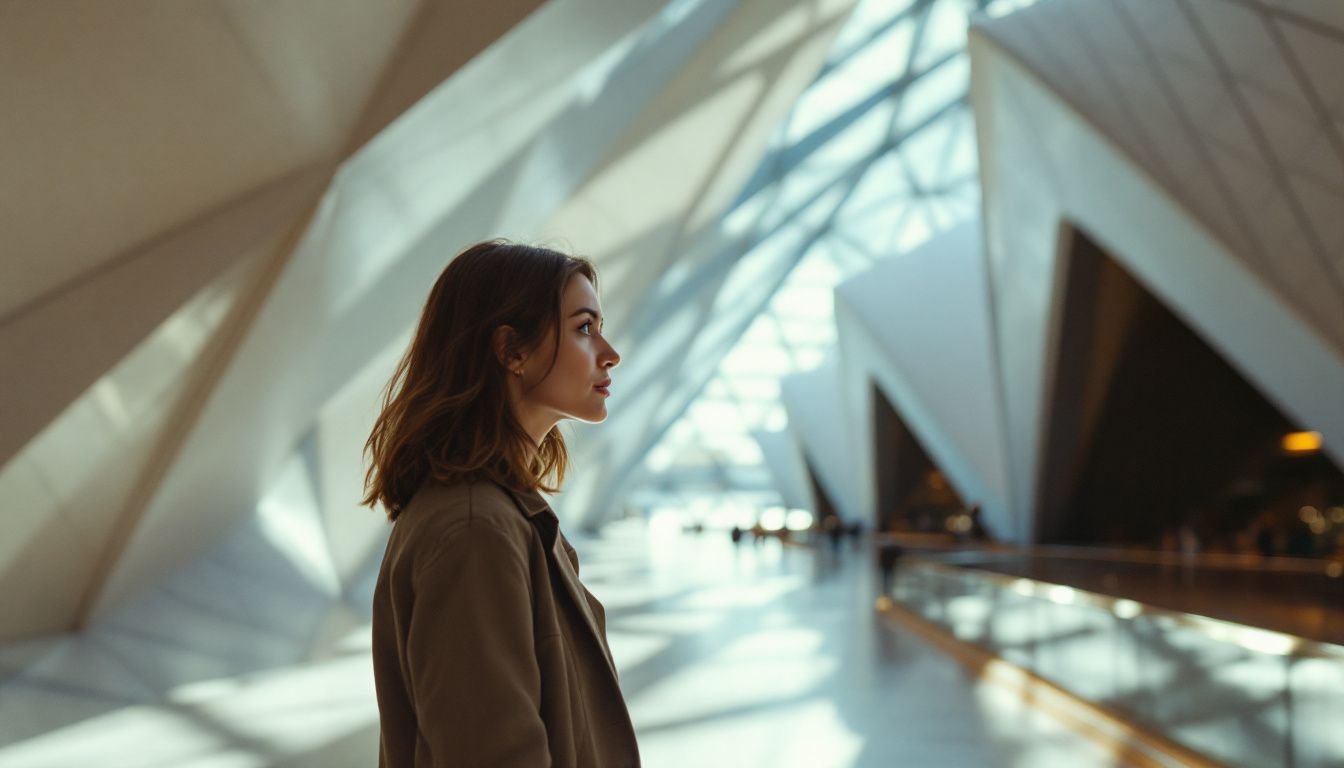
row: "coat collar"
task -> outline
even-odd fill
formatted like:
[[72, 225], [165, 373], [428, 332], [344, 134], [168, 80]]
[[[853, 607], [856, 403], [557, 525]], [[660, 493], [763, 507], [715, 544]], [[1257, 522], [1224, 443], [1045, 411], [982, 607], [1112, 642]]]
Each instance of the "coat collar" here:
[[614, 680], [619, 677], [613, 660], [608, 650], [603, 630], [598, 624], [592, 608], [588, 601], [587, 591], [582, 585], [568, 551], [557, 552], [557, 543], [562, 544], [566, 551], [569, 547], [559, 534], [558, 518], [544, 497], [536, 490], [521, 491], [497, 483], [512, 499], [520, 512], [537, 527], [545, 544], [553, 578], [558, 577], [573, 606], [581, 615], [593, 639], [611, 671]]
[[522, 491], [497, 483], [512, 499], [521, 512], [531, 520], [539, 514], [546, 513], [552, 518], [556, 518], [555, 514], [546, 500], [537, 490], [533, 489]]

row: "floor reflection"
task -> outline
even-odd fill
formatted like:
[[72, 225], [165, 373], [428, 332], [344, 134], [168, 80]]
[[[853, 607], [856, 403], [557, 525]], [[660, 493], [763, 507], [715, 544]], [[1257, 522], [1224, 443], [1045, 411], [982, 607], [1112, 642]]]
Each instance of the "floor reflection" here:
[[[726, 530], [691, 534], [664, 520], [615, 522], [595, 538], [574, 537], [584, 579], [607, 606], [610, 639], [648, 767], [696, 766], [764, 767], [935, 766], [1088, 766], [1112, 764], [1104, 753], [1006, 692], [981, 685], [954, 662], [878, 620], [874, 611], [875, 573], [865, 547], [833, 553], [772, 541], [732, 545]], [[29, 718], [36, 727], [0, 746], [0, 763], [9, 768], [74, 765], [329, 768], [376, 763], [377, 720], [365, 623], [346, 620], [333, 623], [324, 651], [302, 662], [236, 675], [200, 679], [126, 702], [103, 702], [82, 719], [61, 715], [72, 702], [36, 678], [0, 687], [4, 711]], [[114, 676], [91, 646], [66, 652], [61, 678], [86, 682]], [[88, 639], [66, 638], [54, 642], [92, 646]]]
[[[610, 637], [647, 766], [976, 766], [1111, 765], [1110, 757], [1047, 717], [1023, 706], [1017, 696], [979, 684], [952, 661], [878, 620], [873, 609], [877, 576], [866, 547], [819, 550], [772, 541], [732, 545], [727, 532], [687, 533], [671, 520], [613, 523], [598, 538], [576, 541], [590, 587], [608, 606]], [[620, 568], [620, 579], [606, 579], [603, 570], [609, 557], [628, 564], [643, 552], [644, 569]]]

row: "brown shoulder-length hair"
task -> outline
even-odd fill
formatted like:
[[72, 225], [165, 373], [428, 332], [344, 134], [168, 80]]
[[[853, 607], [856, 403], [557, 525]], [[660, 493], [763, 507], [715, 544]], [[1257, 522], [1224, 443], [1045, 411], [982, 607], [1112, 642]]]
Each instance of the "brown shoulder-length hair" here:
[[[544, 248], [491, 240], [471, 246], [450, 261], [431, 290], [411, 344], [384, 390], [382, 408], [364, 448], [372, 460], [366, 474], [364, 505], [381, 504], [393, 521], [427, 478], [448, 482], [490, 479], [520, 490], [557, 491], [564, 479], [569, 457], [560, 431], [554, 427], [537, 447], [515, 417], [509, 403], [505, 369], [493, 349], [494, 330], [503, 324], [514, 328], [511, 350], [536, 350], [548, 334], [554, 334], [558, 349], [562, 295], [571, 277], [582, 274], [597, 286], [596, 270], [590, 261]], [[555, 365], [554, 353], [545, 373]]]

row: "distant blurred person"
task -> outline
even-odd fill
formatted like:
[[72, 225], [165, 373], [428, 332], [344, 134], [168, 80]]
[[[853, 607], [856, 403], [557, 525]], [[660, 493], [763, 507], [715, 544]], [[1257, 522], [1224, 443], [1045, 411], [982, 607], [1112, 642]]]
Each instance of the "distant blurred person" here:
[[1257, 551], [1264, 557], [1270, 557], [1277, 554], [1277, 537], [1272, 523], [1267, 516], [1262, 516], [1257, 523], [1254, 539]]
[[976, 542], [983, 542], [989, 539], [989, 534], [983, 523], [983, 509], [980, 503], [976, 502], [971, 505], [967, 512], [970, 524], [967, 534], [968, 540]]
[[888, 596], [894, 584], [894, 576], [903, 552], [900, 546], [893, 541], [879, 541], [877, 556], [881, 582], [881, 595]]
[[832, 554], [837, 555], [840, 549], [841, 540], [844, 533], [843, 525], [839, 518], [833, 515], [825, 518], [823, 525], [824, 530], [829, 541]]
[[382, 411], [364, 448], [372, 456], [363, 504], [383, 506], [393, 524], [374, 595], [372, 651], [381, 729], [379, 764], [385, 768], [426, 768], [432, 766], [496, 766], [576, 768], [639, 766], [638, 745], [607, 643], [604, 608], [580, 583], [578, 558], [542, 492], [555, 493], [563, 482], [569, 459], [558, 425], [564, 418], [596, 423], [606, 419], [610, 372], [621, 358], [605, 337], [593, 264], [549, 249], [490, 241], [471, 246], [447, 264], [430, 292], [413, 340], [385, 391]]
[[1285, 545], [1285, 554], [1290, 557], [1298, 557], [1303, 558], [1313, 556], [1316, 552], [1316, 538], [1311, 528], [1306, 522], [1299, 520], [1294, 520], [1290, 525]]
[[851, 550], [858, 551], [863, 533], [863, 524], [857, 520], [845, 527], [845, 534], [851, 539]]

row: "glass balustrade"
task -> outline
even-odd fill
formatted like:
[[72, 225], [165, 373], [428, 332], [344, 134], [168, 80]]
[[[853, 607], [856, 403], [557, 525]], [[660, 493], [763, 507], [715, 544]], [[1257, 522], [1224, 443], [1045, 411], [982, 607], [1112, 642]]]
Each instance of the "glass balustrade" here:
[[899, 569], [889, 596], [898, 604], [961, 640], [978, 646], [1144, 728], [1229, 766], [1344, 767], [1344, 646], [1317, 642], [1051, 583], [949, 564], [932, 558], [908, 557]]

